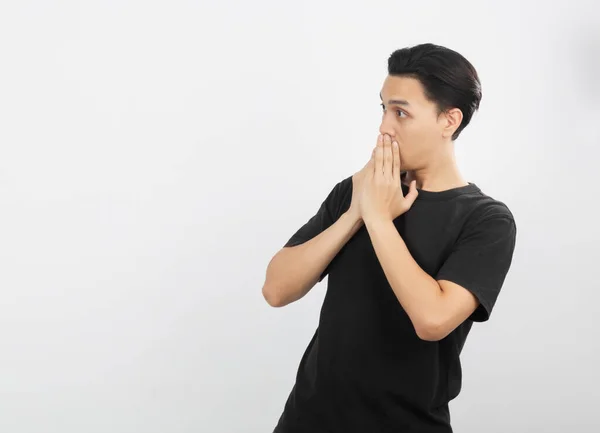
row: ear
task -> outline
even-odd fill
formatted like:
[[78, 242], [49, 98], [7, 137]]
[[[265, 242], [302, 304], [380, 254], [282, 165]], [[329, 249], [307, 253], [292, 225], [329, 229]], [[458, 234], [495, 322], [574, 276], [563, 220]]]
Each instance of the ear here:
[[451, 138], [454, 133], [459, 127], [461, 123], [463, 118], [463, 114], [461, 110], [457, 108], [451, 108], [441, 114], [442, 117], [443, 115], [442, 134], [443, 138]]

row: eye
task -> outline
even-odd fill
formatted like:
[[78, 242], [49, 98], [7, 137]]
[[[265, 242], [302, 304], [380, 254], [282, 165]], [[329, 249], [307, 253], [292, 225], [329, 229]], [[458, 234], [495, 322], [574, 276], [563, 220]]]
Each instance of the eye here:
[[[406, 117], [407, 115], [404, 111], [400, 110], [396, 110], [396, 114], [397, 113], [399, 117]], [[385, 112], [385, 107], [383, 103], [380, 104], [380, 105], [382, 108], [383, 112]]]

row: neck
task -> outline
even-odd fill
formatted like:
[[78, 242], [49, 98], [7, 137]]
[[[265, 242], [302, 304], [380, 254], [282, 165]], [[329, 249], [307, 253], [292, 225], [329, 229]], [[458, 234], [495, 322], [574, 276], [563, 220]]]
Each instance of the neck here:
[[426, 167], [407, 172], [403, 182], [408, 186], [415, 179], [418, 189], [434, 192], [438, 192], [468, 185], [467, 181], [461, 174], [456, 161], [453, 144], [452, 142], [447, 147], [447, 151], [441, 154], [434, 160], [430, 161]]

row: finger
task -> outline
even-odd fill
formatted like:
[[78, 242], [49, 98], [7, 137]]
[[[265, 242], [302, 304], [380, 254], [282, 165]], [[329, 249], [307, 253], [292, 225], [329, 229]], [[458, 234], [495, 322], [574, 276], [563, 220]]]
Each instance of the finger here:
[[392, 176], [394, 180], [395, 183], [400, 184], [400, 171], [401, 167], [400, 160], [400, 146], [399, 146], [397, 141], [395, 139], [392, 145], [392, 152], [394, 156], [393, 158], [394, 160], [392, 171]]
[[416, 180], [413, 180], [410, 185], [409, 190], [409, 191], [405, 197], [405, 202], [408, 206], [410, 208], [418, 196], [418, 191], [416, 187]]
[[380, 134], [377, 145], [375, 153], [375, 174], [378, 175], [383, 174], [383, 138]]
[[392, 176], [395, 183], [399, 184], [400, 180], [401, 164], [400, 160], [399, 147], [398, 143], [395, 139], [393, 142], [392, 150], [393, 154], [393, 161]]
[[393, 173], [393, 155], [391, 141], [391, 137], [386, 134], [384, 138], [384, 161], [383, 172], [386, 179], [391, 180]]

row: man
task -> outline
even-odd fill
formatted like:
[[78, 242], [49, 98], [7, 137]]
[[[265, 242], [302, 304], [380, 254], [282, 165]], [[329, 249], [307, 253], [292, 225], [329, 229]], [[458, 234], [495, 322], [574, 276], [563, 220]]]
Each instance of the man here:
[[448, 403], [457, 396], [461, 388], [461, 368], [459, 356], [473, 323], [488, 320], [512, 260], [516, 236], [515, 219], [505, 204], [483, 193], [479, 187], [465, 180], [457, 167], [453, 144], [480, 105], [481, 89], [477, 72], [463, 56], [446, 48], [429, 43], [395, 51], [388, 60], [388, 73], [381, 91], [383, 113], [378, 140], [370, 160], [362, 170], [336, 184], [315, 214], [290, 239], [269, 263], [262, 292], [270, 306], [281, 307], [302, 298], [317, 282], [330, 275], [318, 327], [301, 360], [294, 385], [278, 423], [275, 433], [307, 433], [452, 432]]

